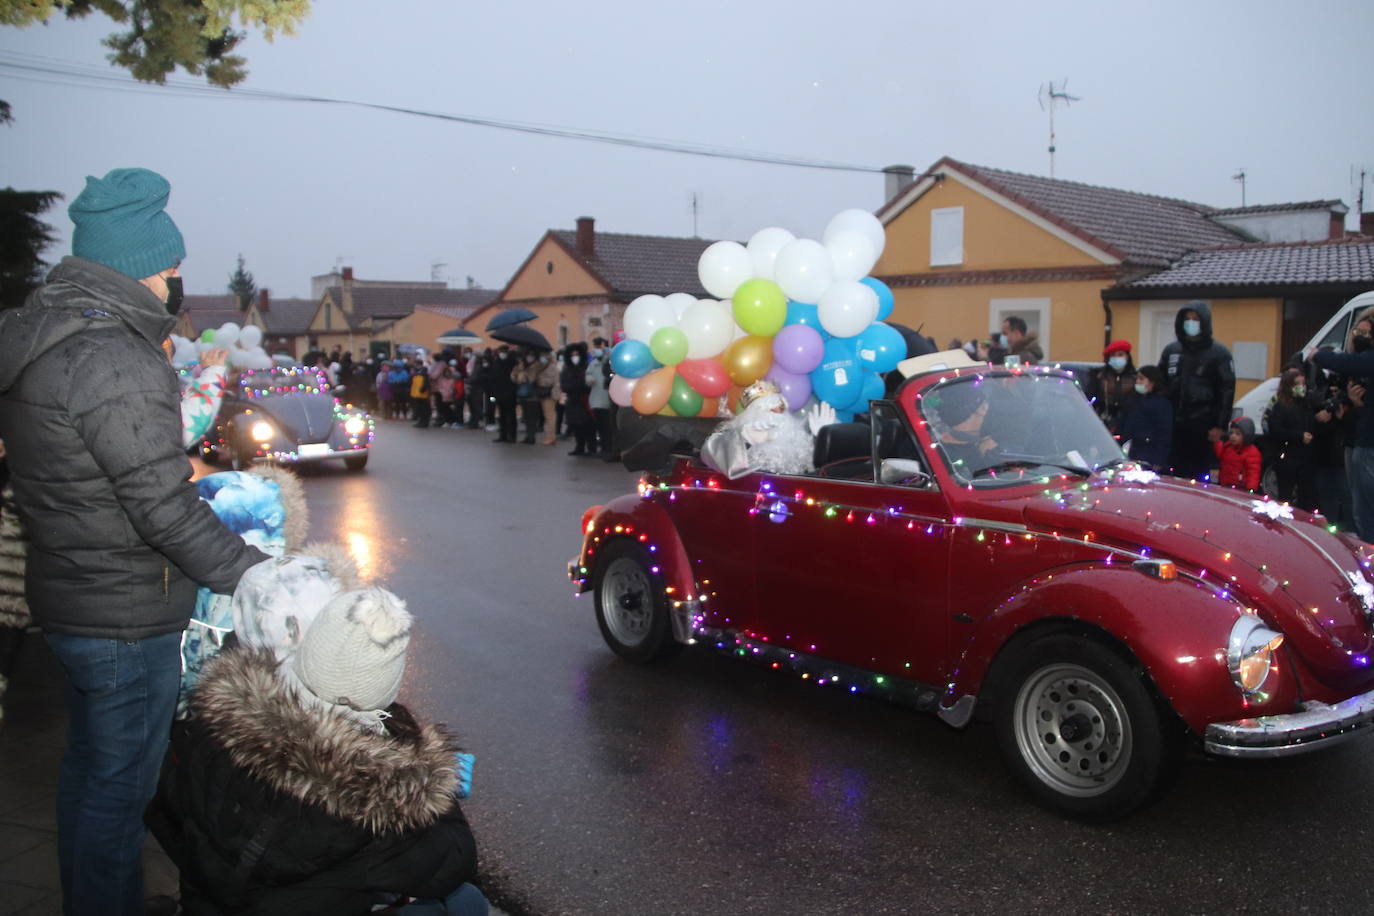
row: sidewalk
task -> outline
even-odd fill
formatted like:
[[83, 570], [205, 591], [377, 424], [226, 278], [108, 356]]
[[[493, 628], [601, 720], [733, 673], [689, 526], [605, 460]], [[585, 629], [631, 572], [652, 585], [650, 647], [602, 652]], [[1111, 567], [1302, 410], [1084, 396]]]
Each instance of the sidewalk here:
[[[0, 725], [0, 916], [61, 916], [62, 910], [56, 846], [56, 820], [55, 801], [59, 764], [65, 741], [67, 715], [63, 675], [41, 634], [31, 631], [25, 637], [8, 691], [3, 698], [4, 718]], [[146, 895], [176, 895], [178, 888], [177, 870], [150, 836], [144, 852]]]

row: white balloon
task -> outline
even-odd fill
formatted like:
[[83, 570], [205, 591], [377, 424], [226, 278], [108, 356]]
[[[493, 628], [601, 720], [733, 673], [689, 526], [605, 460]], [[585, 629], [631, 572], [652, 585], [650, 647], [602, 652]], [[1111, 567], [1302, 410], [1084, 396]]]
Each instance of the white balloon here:
[[198, 361], [200, 351], [194, 342], [186, 338], [174, 334], [170, 336], [173, 346], [172, 365], [181, 367]]
[[698, 265], [698, 275], [703, 287], [714, 296], [721, 299], [730, 299], [739, 285], [753, 276], [753, 263], [748, 252], [743, 245], [733, 241], [718, 241], [709, 246], [700, 257]]
[[856, 230], [844, 230], [835, 233], [826, 241], [825, 246], [831, 257], [835, 280], [858, 280], [868, 275], [877, 260], [872, 245], [866, 236]]
[[877, 294], [871, 287], [857, 281], [841, 281], [835, 283], [822, 295], [818, 304], [819, 323], [826, 331], [836, 337], [845, 338], [853, 337], [864, 331], [876, 318], [879, 307]]
[[260, 346], [263, 337], [262, 330], [256, 326], [252, 325], [248, 325], [243, 327], [239, 335], [239, 345], [245, 349], [251, 350]]
[[217, 329], [214, 334], [214, 342], [217, 348], [229, 348], [236, 344], [239, 338], [240, 332], [240, 328], [235, 322], [226, 322]]
[[672, 306], [676, 319], [679, 321], [686, 310], [698, 301], [689, 293], [679, 292], [670, 294], [666, 297], [666, 301]]
[[835, 233], [851, 230], [861, 232], [873, 246], [875, 262], [883, 254], [886, 238], [884, 228], [880, 220], [871, 213], [865, 210], [854, 208], [841, 211], [830, 220], [822, 237], [827, 246]]
[[746, 247], [753, 266], [753, 276], [776, 281], [775, 267], [777, 256], [784, 246], [796, 238], [789, 230], [778, 227], [768, 227], [757, 232], [751, 237]]
[[687, 335], [688, 347], [686, 359], [710, 358], [719, 355], [732, 340], [735, 327], [732, 311], [715, 300], [699, 300], [687, 309], [680, 318], [679, 327]]
[[271, 369], [274, 365], [273, 360], [261, 346], [257, 346], [247, 351], [248, 357], [250, 363], [248, 367], [256, 370]]
[[647, 344], [656, 330], [663, 327], [676, 327], [677, 317], [672, 306], [664, 297], [652, 294], [637, 297], [626, 309], [624, 317], [624, 330], [628, 338], [638, 340]]
[[776, 282], [790, 299], [803, 303], [818, 303], [821, 296], [834, 282], [832, 261], [829, 252], [817, 241], [810, 239], [796, 239], [784, 246], [778, 253], [775, 265]]

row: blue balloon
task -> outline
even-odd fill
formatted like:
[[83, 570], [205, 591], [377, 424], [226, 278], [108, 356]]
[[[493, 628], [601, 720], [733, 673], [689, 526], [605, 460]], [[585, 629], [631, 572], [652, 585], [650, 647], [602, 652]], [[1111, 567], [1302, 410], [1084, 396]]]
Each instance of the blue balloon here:
[[874, 290], [878, 297], [879, 309], [876, 317], [878, 321], [884, 321], [890, 316], [894, 308], [895, 302], [894, 295], [889, 287], [881, 281], [873, 277], [863, 277], [860, 282]]
[[639, 378], [662, 365], [653, 357], [649, 345], [641, 341], [633, 339], [626, 339], [615, 345], [611, 352], [611, 365], [614, 372], [627, 378]]
[[886, 393], [886, 387], [882, 376], [875, 372], [865, 370], [862, 374], [859, 396], [850, 404], [846, 405], [846, 409], [854, 413], [868, 413], [870, 401], [883, 399]]
[[831, 338], [825, 342], [825, 351], [820, 364], [810, 375], [813, 393], [820, 399], [837, 408], [846, 408], [863, 393], [863, 372], [854, 349], [855, 338]]
[[888, 325], [875, 321], [857, 336], [856, 352], [864, 368], [880, 373], [888, 372], [896, 368], [897, 364], [906, 357], [907, 345], [900, 332]]
[[809, 326], [822, 334], [824, 339], [830, 336], [820, 324], [817, 305], [803, 303], [788, 299], [785, 326], [799, 324]]

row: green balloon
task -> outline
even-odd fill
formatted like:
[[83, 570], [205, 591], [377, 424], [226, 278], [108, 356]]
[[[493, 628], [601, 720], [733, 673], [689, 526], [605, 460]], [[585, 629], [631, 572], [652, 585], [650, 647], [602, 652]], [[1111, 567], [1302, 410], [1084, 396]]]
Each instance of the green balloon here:
[[787, 311], [787, 297], [775, 282], [761, 278], [753, 278], [740, 285], [732, 299], [733, 315], [737, 324], [750, 336], [772, 337], [785, 325]]
[[672, 366], [682, 361], [686, 356], [688, 349], [688, 342], [686, 334], [676, 327], [663, 327], [656, 330], [650, 338], [650, 351], [655, 360], [664, 366]]
[[672, 387], [667, 406], [672, 408], [678, 415], [686, 417], [696, 416], [702, 408], [704, 401], [703, 396], [697, 392], [680, 376], [674, 375]]
[[207, 329], [201, 332], [199, 340], [203, 342], [212, 343], [214, 342], [215, 333], [215, 329]]

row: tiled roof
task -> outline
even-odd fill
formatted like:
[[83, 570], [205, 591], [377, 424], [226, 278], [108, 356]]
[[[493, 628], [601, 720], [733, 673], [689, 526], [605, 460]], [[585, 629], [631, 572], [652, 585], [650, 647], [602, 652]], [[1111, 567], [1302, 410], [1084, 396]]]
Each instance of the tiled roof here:
[[[465, 306], [418, 306], [419, 309], [453, 319], [457, 322], [461, 322], [477, 311], [481, 304]], [[495, 291], [485, 290], [491, 297], [488, 301], [495, 298], [497, 294]]]
[[295, 336], [307, 333], [311, 321], [319, 304], [315, 299], [291, 298], [269, 299], [269, 309], [265, 312], [260, 312], [268, 333], [275, 336]]
[[[370, 318], [376, 320], [396, 319], [408, 315], [418, 306], [469, 306], [475, 308], [493, 300], [497, 295], [497, 291], [482, 289], [431, 289], [400, 287], [354, 287], [351, 294], [353, 309], [353, 323], [355, 327]], [[341, 307], [343, 300], [342, 287], [330, 287], [327, 293]]]
[[222, 295], [186, 295], [183, 300], [182, 310], [188, 318], [197, 336], [207, 329], [217, 329], [227, 322], [243, 324], [244, 313], [238, 309], [234, 298], [226, 293]]
[[1289, 212], [1307, 210], [1331, 211], [1339, 208], [1339, 212], [1345, 212], [1345, 206], [1341, 200], [1326, 200], [1286, 203], [1267, 204], [1214, 210], [1211, 216], [1233, 216], [1275, 212]]
[[1170, 268], [1122, 285], [1116, 289], [1137, 289], [1254, 286], [1333, 284], [1368, 284], [1374, 288], [1374, 238], [1353, 238], [1346, 240], [1300, 243], [1251, 244], [1188, 253]]
[[697, 266], [701, 253], [714, 241], [707, 239], [651, 236], [598, 232], [594, 233], [594, 255], [591, 259], [583, 258], [576, 245], [576, 231], [554, 229], [552, 233], [571, 252], [611, 287], [612, 294], [628, 298], [649, 293], [664, 295], [675, 292], [686, 292], [698, 297], [709, 296], [698, 279]]
[[1164, 266], [1191, 250], [1233, 244], [1248, 238], [1208, 219], [1216, 208], [1175, 199], [1057, 179], [1046, 178], [963, 163], [946, 157], [929, 170], [935, 173], [945, 166], [976, 180], [1086, 240], [1133, 264]]

